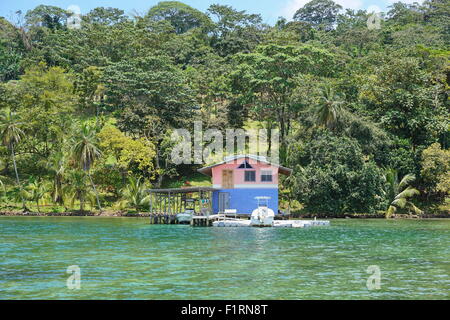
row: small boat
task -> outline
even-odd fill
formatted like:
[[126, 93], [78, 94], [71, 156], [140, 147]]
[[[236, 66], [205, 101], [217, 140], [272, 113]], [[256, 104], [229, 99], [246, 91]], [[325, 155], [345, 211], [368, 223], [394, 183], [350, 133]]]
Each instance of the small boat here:
[[254, 227], [272, 227], [274, 222], [274, 217], [275, 215], [273, 210], [268, 207], [268, 200], [272, 199], [270, 197], [263, 196], [259, 197], [255, 197], [255, 200], [256, 198], [258, 204], [258, 208], [254, 210], [253, 211], [251, 215], [250, 225]]
[[185, 212], [177, 214], [176, 216], [179, 224], [190, 224], [193, 218], [194, 212], [194, 210], [188, 209], [186, 209]]
[[249, 221], [251, 220], [232, 219], [228, 219], [226, 220], [218, 221], [214, 221], [212, 225], [214, 226], [212, 227], [250, 227], [251, 222]]

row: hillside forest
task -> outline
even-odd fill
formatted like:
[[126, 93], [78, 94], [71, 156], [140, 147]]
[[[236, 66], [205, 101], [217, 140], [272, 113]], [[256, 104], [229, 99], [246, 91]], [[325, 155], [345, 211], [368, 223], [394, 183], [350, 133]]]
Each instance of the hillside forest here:
[[174, 142], [170, 138], [175, 127], [193, 130], [193, 121], [202, 121], [203, 129], [248, 128], [278, 129], [280, 134], [280, 160], [282, 165], [293, 169], [293, 174], [280, 181], [281, 209], [300, 213], [342, 216], [346, 214], [380, 214], [391, 217], [401, 214], [449, 214], [450, 170], [449, 132], [450, 34], [450, 2], [446, 0], [427, 0], [420, 4], [395, 3], [378, 16], [364, 10], [346, 10], [331, 0], [312, 0], [299, 9], [291, 19], [280, 18], [272, 25], [266, 25], [260, 15], [216, 3], [203, 12], [178, 1], [162, 1], [145, 12], [128, 15], [121, 8], [98, 7], [80, 17], [79, 25], [72, 27], [73, 13], [55, 6], [40, 5], [31, 10], [0, 18], [0, 211], [51, 212], [145, 212], [148, 208], [148, 188], [210, 185], [210, 179], [196, 172], [201, 165], [174, 165], [169, 159]]

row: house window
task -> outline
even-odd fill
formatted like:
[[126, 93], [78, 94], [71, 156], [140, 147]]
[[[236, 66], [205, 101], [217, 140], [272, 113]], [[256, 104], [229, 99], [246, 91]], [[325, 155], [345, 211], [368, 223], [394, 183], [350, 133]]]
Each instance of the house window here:
[[255, 182], [256, 180], [256, 171], [245, 171], [245, 182]]
[[237, 168], [242, 169], [252, 169], [253, 167], [246, 161], [245, 161]]
[[261, 173], [261, 182], [271, 182], [272, 180], [272, 172], [267, 170], [262, 170]]

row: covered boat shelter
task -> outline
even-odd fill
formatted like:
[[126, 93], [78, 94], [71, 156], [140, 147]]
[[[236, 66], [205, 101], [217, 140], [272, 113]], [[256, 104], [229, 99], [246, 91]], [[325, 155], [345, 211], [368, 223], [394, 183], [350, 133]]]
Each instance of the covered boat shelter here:
[[210, 187], [188, 187], [184, 188], [154, 189], [148, 189], [149, 194], [150, 212], [151, 215], [174, 215], [183, 212], [187, 209], [193, 209], [195, 213], [203, 216], [207, 216], [213, 213], [212, 201], [213, 193], [217, 189]]

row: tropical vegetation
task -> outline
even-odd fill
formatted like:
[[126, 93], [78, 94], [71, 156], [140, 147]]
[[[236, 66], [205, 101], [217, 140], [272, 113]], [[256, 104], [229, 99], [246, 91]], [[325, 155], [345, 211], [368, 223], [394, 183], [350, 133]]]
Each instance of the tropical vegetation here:
[[[203, 121], [203, 129], [250, 128], [280, 129], [280, 163], [295, 170], [293, 175], [281, 181], [282, 206], [287, 207], [288, 201], [296, 204], [294, 209], [313, 214], [384, 213], [389, 216], [396, 214], [449, 212], [450, 172], [449, 146], [450, 4], [447, 0], [427, 0], [420, 4], [393, 3], [386, 12], [377, 16], [364, 10], [346, 10], [331, 0], [313, 0], [300, 7], [291, 19], [279, 18], [274, 25], [264, 24], [262, 16], [219, 4], [211, 5], [205, 13], [178, 1], [162, 1], [142, 14], [127, 15], [119, 8], [98, 7], [83, 15], [77, 28], [72, 25], [74, 14], [56, 6], [40, 5], [25, 13], [19, 11], [9, 19], [0, 17], [0, 148], [1, 210], [64, 211], [147, 210], [146, 188], [184, 185], [189, 181], [208, 185], [208, 178], [196, 174], [197, 165], [175, 165], [169, 160], [173, 143], [170, 138], [174, 128], [193, 129], [193, 121]], [[375, 19], [380, 25], [367, 23]]]

